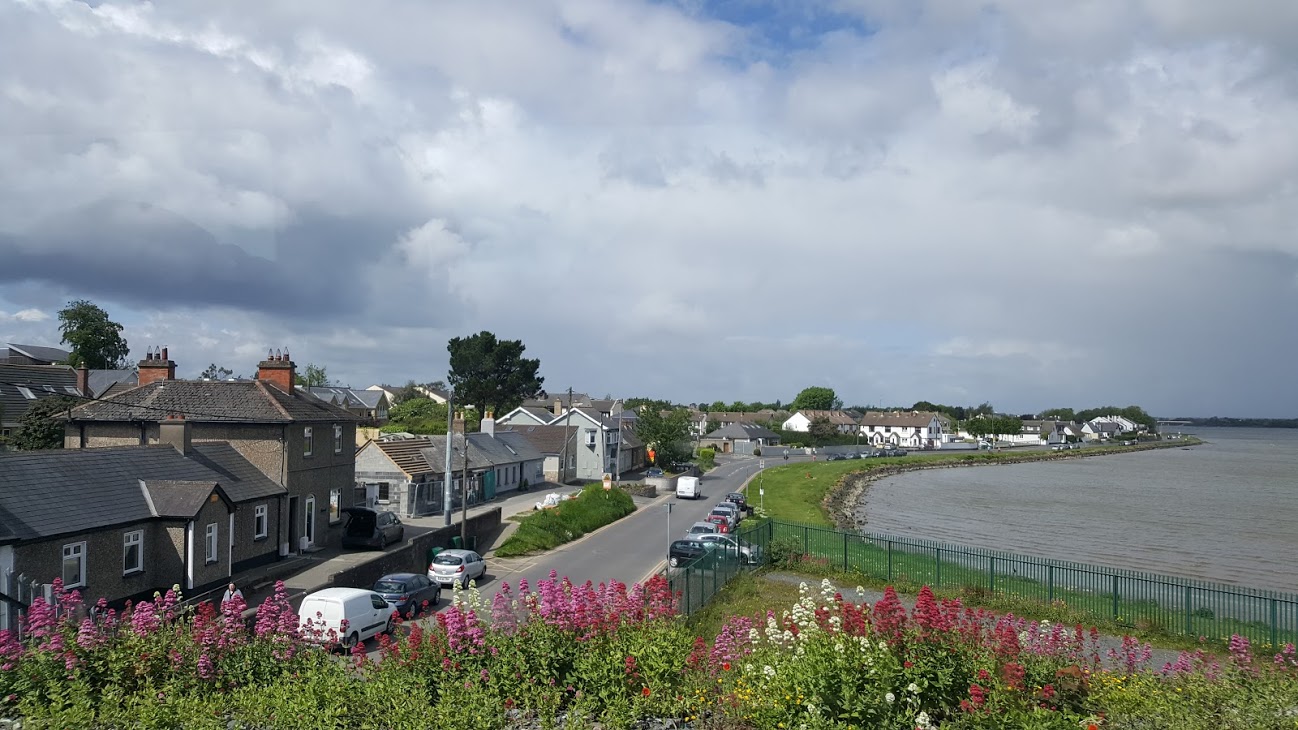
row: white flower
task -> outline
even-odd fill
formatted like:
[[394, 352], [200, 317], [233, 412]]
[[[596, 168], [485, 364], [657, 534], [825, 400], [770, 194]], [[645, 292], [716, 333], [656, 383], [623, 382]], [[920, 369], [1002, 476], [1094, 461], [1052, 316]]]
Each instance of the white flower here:
[[914, 694], [918, 694], [920, 690], [917, 684], [912, 682], [907, 687], [908, 691]]
[[774, 668], [769, 665], [764, 665], [763, 672], [767, 678], [771, 678], [775, 676], [776, 672]]
[[876, 644], [880, 650], [888, 650], [888, 645], [886, 641], [881, 640]]
[[921, 728], [923, 730], [933, 730], [934, 726], [932, 725], [929, 717], [926, 712], [921, 711], [915, 719], [917, 728]]
[[885, 701], [891, 705], [895, 700], [895, 695], [891, 692], [885, 693]]

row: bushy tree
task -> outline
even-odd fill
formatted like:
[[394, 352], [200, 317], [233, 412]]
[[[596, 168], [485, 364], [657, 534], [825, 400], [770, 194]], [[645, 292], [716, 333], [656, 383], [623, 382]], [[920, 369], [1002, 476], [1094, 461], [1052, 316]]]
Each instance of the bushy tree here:
[[64, 415], [80, 402], [70, 397], [57, 396], [41, 399], [32, 404], [20, 419], [20, 428], [10, 438], [9, 447], [25, 451], [63, 448], [64, 434]]
[[661, 464], [667, 464], [688, 460], [691, 454], [690, 439], [689, 414], [685, 409], [674, 409], [664, 416], [660, 411], [651, 409], [642, 412], [636, 422], [635, 430], [638, 437], [645, 443], [647, 448], [656, 451], [656, 461]]
[[523, 357], [525, 347], [521, 340], [500, 340], [491, 332], [483, 331], [465, 338], [455, 337], [448, 342], [447, 349], [450, 355], [450, 372], [448, 378], [457, 402], [472, 405], [481, 411], [491, 410], [499, 414], [506, 413], [521, 404], [523, 400], [538, 395], [545, 379], [538, 374], [540, 361]]
[[838, 433], [837, 429], [829, 419], [824, 417], [819, 417], [812, 420], [808, 428], [809, 434], [814, 444], [819, 445], [825, 444], [834, 438]]
[[71, 346], [71, 352], [66, 364], [77, 366], [85, 365], [89, 369], [115, 369], [124, 367], [128, 364], [129, 348], [121, 333], [124, 326], [110, 319], [106, 311], [88, 300], [77, 300], [70, 303], [58, 313], [62, 342]]
[[1076, 420], [1076, 412], [1071, 408], [1052, 408], [1041, 412], [1039, 417], [1044, 420], [1057, 420], [1061, 421], [1072, 422]]
[[809, 410], [834, 410], [842, 408], [842, 402], [831, 387], [812, 386], [803, 389], [794, 400], [790, 407], [792, 411]]
[[226, 380], [236, 377], [233, 370], [225, 367], [219, 367], [213, 362], [200, 374], [200, 378], [211, 380]]
[[309, 362], [304, 372], [297, 375], [296, 384], [300, 386], [311, 387], [320, 387], [330, 385], [330, 380], [327, 374], [326, 366], [318, 365]]

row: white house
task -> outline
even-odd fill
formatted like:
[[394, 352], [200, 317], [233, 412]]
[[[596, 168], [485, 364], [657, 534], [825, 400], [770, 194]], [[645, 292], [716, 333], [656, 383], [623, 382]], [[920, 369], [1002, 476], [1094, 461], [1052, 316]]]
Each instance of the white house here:
[[783, 422], [782, 428], [787, 431], [808, 432], [812, 422], [822, 418], [828, 420], [836, 429], [840, 433], [848, 434], [856, 432], [858, 425], [857, 421], [848, 414], [840, 410], [799, 410]]
[[940, 448], [944, 439], [942, 422], [936, 413], [912, 411], [872, 412], [864, 413], [859, 424], [861, 436], [873, 446], [897, 446], [913, 448]]
[[1087, 422], [1094, 424], [1107, 423], [1111, 423], [1115, 425], [1119, 433], [1132, 433], [1145, 430], [1144, 426], [1133, 421], [1123, 416], [1110, 414], [1096, 417]]

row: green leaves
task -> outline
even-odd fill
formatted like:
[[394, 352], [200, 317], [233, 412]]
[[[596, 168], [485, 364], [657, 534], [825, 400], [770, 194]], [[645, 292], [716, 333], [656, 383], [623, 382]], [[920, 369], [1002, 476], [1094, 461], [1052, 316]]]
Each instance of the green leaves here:
[[669, 464], [687, 460], [691, 454], [689, 412], [684, 409], [671, 410], [665, 415], [658, 409], [648, 408], [640, 413], [635, 426], [636, 433], [648, 448], [655, 450], [655, 461], [659, 464]]
[[124, 367], [128, 364], [129, 349], [126, 341], [121, 335], [122, 325], [109, 319], [107, 312], [88, 300], [77, 300], [70, 303], [58, 313], [62, 342], [71, 345], [71, 353], [67, 362], [74, 366], [84, 365], [91, 369], [114, 369]]
[[813, 386], [802, 389], [790, 406], [791, 411], [808, 410], [835, 410], [842, 408], [842, 401], [837, 397], [835, 392], [832, 388], [817, 386]]
[[79, 402], [70, 397], [51, 397], [41, 399], [32, 404], [20, 420], [21, 427], [11, 438], [9, 444], [14, 449], [26, 451], [63, 448], [64, 434], [64, 415]]
[[448, 381], [454, 391], [456, 403], [475, 406], [481, 413], [490, 410], [501, 416], [519, 405], [522, 401], [539, 393], [544, 380], [538, 373], [540, 364], [538, 359], [523, 358], [525, 347], [521, 340], [498, 340], [494, 334], [486, 330], [466, 338], [455, 337], [448, 342], [447, 349], [450, 355], [450, 370]]

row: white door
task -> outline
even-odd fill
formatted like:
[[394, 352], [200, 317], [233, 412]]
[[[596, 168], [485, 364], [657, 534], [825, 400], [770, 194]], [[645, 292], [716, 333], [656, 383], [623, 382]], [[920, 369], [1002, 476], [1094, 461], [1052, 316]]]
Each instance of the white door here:
[[305, 498], [304, 521], [304, 535], [309, 546], [314, 545], [315, 539], [315, 511], [316, 501], [314, 496], [309, 496]]

